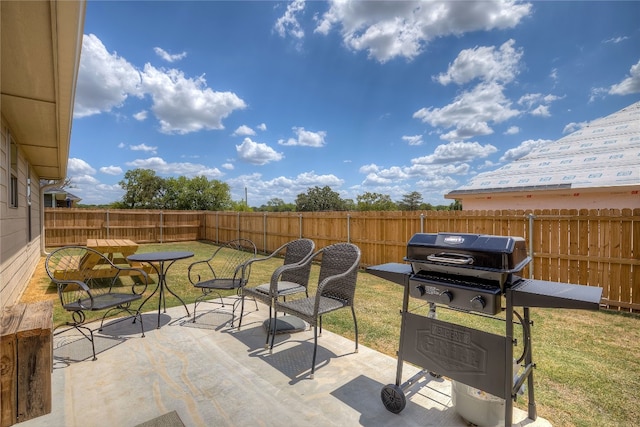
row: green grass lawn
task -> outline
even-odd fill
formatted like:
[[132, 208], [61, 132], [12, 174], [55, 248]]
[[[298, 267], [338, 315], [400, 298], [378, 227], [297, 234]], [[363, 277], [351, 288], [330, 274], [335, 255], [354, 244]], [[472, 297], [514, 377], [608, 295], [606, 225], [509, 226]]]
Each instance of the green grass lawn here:
[[[640, 415], [640, 316], [602, 310], [598, 312], [554, 309], [531, 309], [533, 352], [533, 358], [538, 368], [534, 371], [536, 400], [538, 415], [548, 420], [555, 426], [610, 426], [637, 425]], [[403, 290], [401, 286], [362, 272], [359, 275], [355, 301], [361, 344], [395, 357], [399, 342]], [[192, 251], [196, 255], [192, 258], [178, 261], [170, 268], [167, 278], [170, 287], [190, 306], [200, 293], [189, 282], [186, 274], [189, 263], [210, 257], [216, 246], [205, 242], [142, 244], [137, 252], [170, 251]], [[439, 319], [467, 325], [504, 335], [504, 322], [443, 309], [438, 310]], [[350, 310], [341, 310], [324, 317], [322, 327], [351, 339], [355, 338]], [[275, 259], [256, 264], [252, 272], [249, 285], [268, 282], [273, 271], [282, 261]], [[29, 294], [37, 293], [55, 298], [55, 289], [46, 276], [32, 280]], [[69, 316], [55, 301], [54, 308], [54, 324], [64, 323]], [[425, 302], [411, 299], [410, 310], [426, 315]], [[318, 266], [313, 266], [310, 291], [314, 293], [314, 286], [317, 282]], [[167, 306], [174, 306], [180, 303], [167, 292]], [[526, 395], [518, 399], [516, 406], [526, 410]], [[388, 382], [392, 384], [395, 380], [395, 370], [388, 373]], [[153, 310], [154, 304], [151, 300], [147, 309]], [[521, 347], [516, 347], [513, 354], [519, 354]], [[153, 290], [155, 283], [149, 287], [149, 292]]]

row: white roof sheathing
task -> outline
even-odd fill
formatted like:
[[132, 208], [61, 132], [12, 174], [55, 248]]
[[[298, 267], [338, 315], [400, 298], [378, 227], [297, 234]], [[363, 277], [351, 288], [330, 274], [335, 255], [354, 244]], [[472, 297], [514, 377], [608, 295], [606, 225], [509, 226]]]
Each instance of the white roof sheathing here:
[[496, 192], [544, 190], [571, 188], [595, 188], [640, 185], [640, 101], [613, 114], [590, 122], [587, 126], [560, 139], [535, 149], [525, 156], [496, 170], [479, 174], [466, 184], [448, 194], [449, 197], [461, 194]]

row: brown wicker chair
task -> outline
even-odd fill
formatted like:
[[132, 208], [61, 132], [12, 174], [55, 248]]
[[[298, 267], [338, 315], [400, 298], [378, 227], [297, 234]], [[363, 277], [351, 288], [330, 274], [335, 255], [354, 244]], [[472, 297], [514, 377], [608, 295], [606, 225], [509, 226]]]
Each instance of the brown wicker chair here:
[[[98, 331], [102, 330], [106, 318], [124, 311], [134, 318], [133, 322], [139, 318], [142, 337], [144, 337], [144, 329], [141, 316], [138, 311], [131, 308], [131, 304], [141, 298], [146, 289], [148, 282], [147, 273], [141, 269], [121, 266], [113, 264], [104, 254], [89, 248], [81, 246], [67, 246], [55, 250], [48, 255], [45, 262], [45, 270], [52, 281], [56, 284], [59, 297], [62, 307], [72, 315], [72, 321], [66, 322], [66, 326], [74, 327], [92, 343], [93, 361], [96, 357], [93, 330], [85, 325], [86, 321], [85, 311], [104, 311]], [[120, 279], [125, 276], [132, 276], [133, 286], [123, 285]], [[66, 329], [55, 334], [63, 333]]]
[[[321, 259], [317, 290], [315, 296], [287, 301], [274, 300], [274, 321], [278, 312], [283, 312], [297, 317], [309, 323], [314, 329], [314, 347], [310, 378], [314, 378], [318, 336], [318, 325], [322, 333], [322, 315], [350, 306], [354, 322], [355, 334], [355, 352], [358, 352], [358, 331], [355, 311], [353, 306], [361, 251], [356, 245], [349, 243], [338, 243], [323, 248], [315, 253], [302, 263], [287, 268], [296, 269], [304, 269], [314, 261]], [[271, 339], [270, 352], [273, 348], [275, 330], [270, 331]], [[272, 322], [275, 328], [275, 321]]]
[[[248, 265], [254, 263], [268, 260], [274, 257], [284, 255], [283, 265], [275, 270], [271, 277], [270, 283], [265, 283], [255, 287], [246, 287], [244, 290], [247, 295], [268, 305], [269, 307], [269, 320], [272, 316], [273, 300], [281, 297], [286, 300], [286, 296], [304, 292], [308, 298], [308, 283], [311, 266], [311, 264], [307, 264], [304, 268], [299, 268], [291, 269], [286, 266], [299, 264], [311, 256], [315, 248], [315, 244], [312, 240], [303, 238], [291, 241], [281, 246], [268, 256], [263, 258], [257, 258], [249, 261]], [[268, 346], [268, 334], [265, 346]], [[272, 288], [275, 292], [270, 292]]]
[[[194, 262], [188, 268], [188, 278], [193, 286], [200, 289], [202, 293], [194, 302], [193, 322], [196, 323], [196, 310], [199, 304], [203, 302], [225, 305], [221, 292], [227, 290], [236, 290], [237, 299], [233, 303], [231, 324], [233, 328], [235, 318], [235, 314], [238, 304], [241, 304], [241, 317], [244, 309], [244, 294], [243, 290], [250, 277], [251, 266], [246, 263], [255, 258], [257, 253], [257, 248], [251, 240], [245, 239], [235, 239], [220, 245], [208, 259]], [[219, 301], [209, 299], [212, 292], [219, 297]]]

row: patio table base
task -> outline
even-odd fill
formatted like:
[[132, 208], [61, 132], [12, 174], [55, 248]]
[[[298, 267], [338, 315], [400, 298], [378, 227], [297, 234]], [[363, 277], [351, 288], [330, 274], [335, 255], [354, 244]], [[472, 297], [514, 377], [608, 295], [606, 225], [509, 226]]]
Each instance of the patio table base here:
[[[290, 316], [278, 317], [276, 320], [276, 334], [286, 334], [304, 331], [307, 327], [307, 323], [301, 319], [295, 316], [289, 315]], [[263, 322], [263, 326], [268, 334], [270, 331], [271, 319], [267, 319]]]

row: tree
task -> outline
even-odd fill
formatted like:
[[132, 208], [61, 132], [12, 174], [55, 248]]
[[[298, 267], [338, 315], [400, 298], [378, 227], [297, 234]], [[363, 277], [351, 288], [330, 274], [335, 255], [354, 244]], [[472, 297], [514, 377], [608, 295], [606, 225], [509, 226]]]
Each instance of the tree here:
[[125, 194], [122, 199], [122, 206], [131, 209], [155, 209], [160, 208], [163, 190], [163, 179], [157, 176], [153, 170], [147, 169], [136, 169], [125, 172], [124, 179], [118, 183], [125, 190]]
[[365, 192], [364, 194], [357, 196], [357, 210], [362, 211], [388, 211], [395, 210], [398, 206], [391, 199], [389, 195], [386, 195], [378, 193]]
[[449, 205], [449, 210], [462, 210], [462, 202], [458, 199], [457, 198], [454, 202]]
[[346, 203], [337, 192], [333, 191], [329, 186], [322, 187], [316, 186], [307, 190], [307, 193], [302, 193], [298, 195], [295, 202], [297, 211], [337, 211], [346, 210]]
[[422, 196], [418, 191], [413, 191], [413, 192], [403, 195], [402, 200], [398, 202], [398, 206], [400, 210], [410, 211], [414, 211], [419, 210], [422, 203]]
[[208, 180], [203, 175], [190, 179], [183, 176], [164, 179], [157, 176], [153, 170], [145, 169], [136, 169], [125, 173], [125, 179], [119, 183], [126, 192], [122, 200], [116, 207], [146, 209], [197, 210], [223, 210], [231, 208], [231, 200], [229, 184], [216, 180]]
[[278, 212], [295, 211], [295, 205], [291, 203], [285, 203], [283, 199], [277, 198], [271, 198], [266, 204], [262, 205], [258, 208], [256, 208], [257, 211], [274, 212]]

